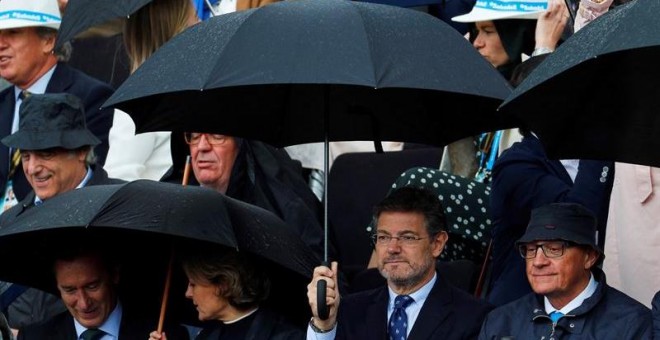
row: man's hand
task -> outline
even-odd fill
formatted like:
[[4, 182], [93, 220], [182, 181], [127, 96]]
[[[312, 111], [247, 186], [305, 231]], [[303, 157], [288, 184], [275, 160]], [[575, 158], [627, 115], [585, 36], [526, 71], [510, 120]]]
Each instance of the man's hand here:
[[548, 49], [552, 51], [556, 48], [557, 44], [563, 33], [569, 18], [569, 13], [564, 0], [548, 0], [548, 9], [538, 18], [535, 35], [535, 49]]
[[[313, 279], [307, 287], [308, 292], [307, 293], [310, 306], [312, 311], [313, 317], [312, 321], [316, 327], [324, 331], [332, 329], [336, 323], [337, 312], [340, 301], [340, 297], [337, 280], [338, 274], [338, 263], [333, 261], [330, 268], [323, 266], [319, 266], [314, 269]], [[322, 320], [318, 317], [317, 296], [317, 282], [320, 280], [326, 280], [326, 303], [329, 309], [329, 316], [327, 320]]]

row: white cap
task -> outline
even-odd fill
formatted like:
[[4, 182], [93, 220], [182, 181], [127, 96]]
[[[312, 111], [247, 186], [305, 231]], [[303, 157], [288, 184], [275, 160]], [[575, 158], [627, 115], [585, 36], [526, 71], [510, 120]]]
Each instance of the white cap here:
[[59, 29], [61, 21], [61, 17], [58, 5], [57, 0], [0, 0], [0, 29], [5, 29], [27, 27], [49, 27], [55, 29]]
[[539, 15], [547, 10], [548, 4], [548, 0], [477, 0], [477, 1], [470, 13], [458, 16], [452, 18], [453, 21], [460, 22], [470, 22], [489, 21], [503, 19], [537, 19]]

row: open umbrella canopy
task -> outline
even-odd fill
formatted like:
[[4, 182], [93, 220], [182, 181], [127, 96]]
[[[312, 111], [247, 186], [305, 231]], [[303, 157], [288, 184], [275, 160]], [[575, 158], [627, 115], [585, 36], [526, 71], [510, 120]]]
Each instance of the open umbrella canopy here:
[[[60, 249], [82, 243], [91, 243], [111, 250], [122, 267], [122, 289], [131, 296], [138, 296], [141, 301], [154, 303], [154, 307], [158, 307], [170, 255], [192, 247], [220, 250], [233, 249], [250, 255], [269, 273], [273, 282], [273, 295], [284, 295], [306, 308], [305, 288], [315, 265], [320, 261], [290, 228], [275, 215], [258, 207], [234, 200], [212, 190], [199, 187], [189, 187], [140, 179], [126, 184], [90, 186], [74, 190], [57, 196], [36, 207], [27, 210], [13, 222], [0, 228], [0, 257], [8, 259], [0, 272], [0, 280], [17, 283], [56, 293], [51, 267], [54, 254]], [[184, 301], [185, 276], [181, 272], [170, 295], [180, 298], [176, 306], [193, 307], [190, 302]], [[273, 296], [278, 300], [284, 296]]]
[[154, 0], [69, 0], [60, 26], [56, 43], [57, 47], [61, 46], [89, 28], [118, 18], [126, 18], [142, 7]]
[[660, 115], [660, 87], [656, 84], [660, 76], [660, 20], [656, 17], [660, 10], [660, 2], [653, 0], [637, 0], [614, 9], [595, 20], [572, 36], [531, 73], [501, 106], [503, 112], [514, 117], [537, 134], [551, 158], [573, 159], [577, 158], [611, 160], [631, 163], [660, 166], [660, 155], [656, 152], [660, 147]]
[[302, 0], [281, 2], [255, 9], [218, 16], [196, 25], [176, 36], [154, 53], [115, 93], [104, 105], [118, 107], [131, 115], [139, 132], [166, 130], [180, 130], [221, 133], [264, 141], [276, 146], [282, 146], [322, 141], [327, 134], [328, 140], [393, 140], [442, 145], [463, 137], [508, 126], [508, 122], [501, 121], [495, 109], [510, 92], [508, 85], [495, 69], [482, 58], [463, 36], [441, 21], [423, 12], [390, 6], [341, 0]]

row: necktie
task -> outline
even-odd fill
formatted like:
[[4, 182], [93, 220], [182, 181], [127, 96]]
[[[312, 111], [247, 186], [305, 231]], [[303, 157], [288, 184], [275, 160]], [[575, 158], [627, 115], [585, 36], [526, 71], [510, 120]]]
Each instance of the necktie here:
[[81, 339], [84, 340], [99, 340], [102, 336], [106, 334], [105, 332], [99, 329], [93, 328], [92, 328], [85, 330], [81, 335]]
[[549, 314], [550, 317], [553, 322], [553, 323], [557, 323], [557, 322], [560, 318], [564, 316], [563, 312], [555, 311]]
[[405, 340], [407, 337], [407, 315], [404, 309], [414, 301], [410, 296], [406, 295], [400, 295], [396, 297], [395, 302], [394, 310], [390, 318], [389, 327], [389, 340]]

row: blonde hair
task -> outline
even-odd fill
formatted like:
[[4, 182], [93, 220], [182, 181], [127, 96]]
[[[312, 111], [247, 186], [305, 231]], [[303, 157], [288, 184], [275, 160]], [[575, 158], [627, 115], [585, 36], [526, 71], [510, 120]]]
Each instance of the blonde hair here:
[[155, 0], [141, 8], [133, 14], [125, 21], [123, 33], [126, 48], [131, 64], [131, 73], [135, 71], [140, 65], [160, 47], [170, 39], [188, 27], [188, 23], [190, 16], [195, 10], [191, 0]]

